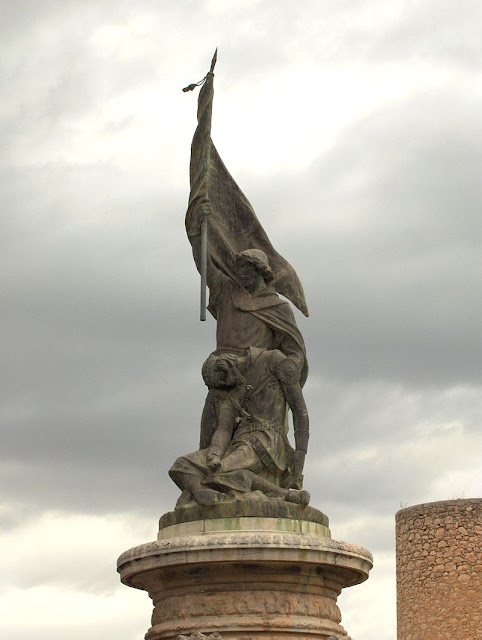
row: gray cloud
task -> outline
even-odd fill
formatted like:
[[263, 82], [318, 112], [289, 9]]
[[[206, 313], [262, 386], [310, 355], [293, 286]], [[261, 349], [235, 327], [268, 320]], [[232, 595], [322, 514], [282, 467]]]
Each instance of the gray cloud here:
[[441, 61], [445, 61], [459, 69], [464, 67], [474, 71], [480, 67], [481, 55], [476, 25], [482, 17], [481, 3], [471, 0], [464, 4], [464, 10], [460, 12], [460, 8], [454, 1], [441, 5], [433, 0], [421, 6], [405, 6], [389, 30], [381, 37], [378, 46], [374, 48], [374, 55], [412, 61], [419, 63], [434, 63], [439, 65]]
[[[480, 186], [477, 169], [482, 159], [474, 142], [480, 135], [480, 105], [442, 93], [436, 96], [414, 95], [402, 106], [380, 110], [343, 132], [335, 148], [322, 156], [305, 176], [276, 176], [271, 190], [272, 198], [258, 186], [254, 195], [274, 231], [281, 220], [283, 230], [291, 233], [288, 248], [303, 279], [313, 319], [303, 324], [311, 354], [320, 354], [319, 365], [332, 375], [353, 378], [388, 376], [409, 385], [413, 382], [427, 384], [467, 383], [480, 381], [480, 336], [477, 329], [482, 312], [476, 290], [480, 288], [479, 244], [482, 233], [479, 214]], [[306, 222], [300, 226], [289, 219], [302, 214]]]

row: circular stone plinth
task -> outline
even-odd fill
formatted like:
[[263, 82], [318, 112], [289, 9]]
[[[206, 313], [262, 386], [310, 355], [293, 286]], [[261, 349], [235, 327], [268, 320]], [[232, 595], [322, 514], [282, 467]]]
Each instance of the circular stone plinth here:
[[117, 561], [122, 583], [148, 592], [154, 604], [151, 627], [146, 634], [146, 640], [176, 640], [178, 635], [207, 634], [218, 632], [224, 640], [312, 640], [347, 639], [336, 600], [343, 588], [360, 583], [367, 579], [372, 565], [372, 556], [368, 551], [356, 545], [337, 541], [319, 534], [329, 530], [322, 524], [290, 518], [269, 518], [241, 516], [177, 523], [161, 529], [158, 540], [127, 550]]
[[165, 540], [185, 536], [220, 534], [228, 532], [254, 532], [258, 534], [265, 533], [291, 533], [322, 538], [332, 538], [329, 528], [324, 525], [312, 521], [282, 518], [273, 518], [249, 516], [250, 517], [228, 517], [189, 521], [176, 524], [162, 528], [158, 534], [158, 540]]
[[158, 540], [125, 551], [118, 559], [118, 570], [123, 584], [147, 591], [153, 602], [152, 625], [145, 636], [146, 640], [177, 640], [179, 635], [219, 633], [224, 640], [349, 640], [342, 625], [337, 599], [343, 588], [361, 583], [367, 579], [372, 565], [372, 555], [360, 546], [331, 539], [326, 515], [311, 507], [302, 507], [274, 499], [254, 500], [244, 499], [222, 503], [208, 508], [195, 505], [182, 507], [161, 517]]
[[215, 519], [236, 518], [277, 518], [303, 521], [320, 524], [327, 528], [329, 527], [329, 518], [319, 510], [309, 506], [303, 506], [273, 498], [247, 498], [230, 500], [210, 507], [194, 504], [180, 507], [163, 515], [159, 522], [159, 531], [165, 528], [182, 523]]
[[360, 546], [323, 537], [291, 532], [257, 531], [259, 530], [243, 531], [233, 531], [179, 536], [155, 541], [135, 547], [123, 553], [118, 560], [118, 571], [124, 584], [141, 589], [146, 589], [142, 575], [155, 569], [179, 566], [219, 563], [253, 562], [274, 563], [289, 563], [298, 562], [336, 568], [343, 577], [343, 587], [355, 585], [366, 580], [374, 562], [371, 553]]

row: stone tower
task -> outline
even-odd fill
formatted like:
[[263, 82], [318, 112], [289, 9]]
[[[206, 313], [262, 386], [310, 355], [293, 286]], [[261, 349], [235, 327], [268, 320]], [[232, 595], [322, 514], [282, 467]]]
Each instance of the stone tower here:
[[398, 640], [450, 640], [460, 638], [475, 640], [482, 639], [482, 499], [460, 499], [422, 504], [402, 509], [396, 513], [397, 612]]

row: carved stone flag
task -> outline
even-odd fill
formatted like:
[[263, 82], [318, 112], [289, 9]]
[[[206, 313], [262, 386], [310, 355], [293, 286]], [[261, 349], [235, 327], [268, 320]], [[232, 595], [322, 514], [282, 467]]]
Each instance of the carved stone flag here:
[[263, 251], [268, 258], [270, 266], [274, 273], [274, 279], [270, 284], [281, 294], [287, 298], [306, 316], [309, 316], [302, 285], [292, 266], [275, 250], [248, 200], [224, 165], [211, 139], [211, 122], [213, 97], [214, 60], [200, 92], [198, 103], [198, 124], [192, 141], [190, 171], [190, 192], [188, 208], [186, 216], [186, 228], [189, 234], [192, 219], [198, 207], [208, 208], [208, 253], [215, 266], [235, 281], [234, 266], [236, 254], [242, 251], [255, 248]]

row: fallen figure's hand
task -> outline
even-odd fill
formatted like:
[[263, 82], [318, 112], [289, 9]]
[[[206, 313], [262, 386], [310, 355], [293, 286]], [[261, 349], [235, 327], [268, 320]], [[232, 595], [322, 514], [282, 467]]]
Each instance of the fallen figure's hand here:
[[221, 466], [221, 459], [219, 454], [211, 448], [208, 453], [206, 459], [209, 470], [213, 472], [217, 471]]

